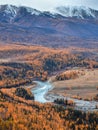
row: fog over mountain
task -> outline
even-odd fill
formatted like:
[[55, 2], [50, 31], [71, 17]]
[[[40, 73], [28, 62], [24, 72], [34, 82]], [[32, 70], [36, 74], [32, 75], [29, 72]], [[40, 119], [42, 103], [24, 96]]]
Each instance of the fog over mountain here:
[[55, 7], [60, 6], [64, 6], [68, 5], [73, 6], [86, 6], [91, 8], [96, 9], [98, 10], [98, 0], [73, 0], [75, 1], [71, 0], [0, 0], [0, 4], [9, 4], [21, 6], [26, 6], [38, 9], [39, 10], [43, 10], [41, 11], [45, 10], [43, 11], [47, 10], [49, 11], [51, 10]]

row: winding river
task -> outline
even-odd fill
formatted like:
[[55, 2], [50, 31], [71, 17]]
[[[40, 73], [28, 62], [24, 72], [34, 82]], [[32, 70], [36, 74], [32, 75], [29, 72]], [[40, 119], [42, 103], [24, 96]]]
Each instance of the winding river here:
[[46, 101], [45, 96], [48, 92], [50, 90], [53, 88], [51, 84], [48, 82], [47, 82], [33, 81], [36, 83], [37, 83], [37, 84], [36, 88], [32, 89], [32, 93], [34, 94], [35, 101], [37, 101], [43, 103], [49, 102], [49, 100], [47, 100]]
[[[53, 99], [60, 98], [65, 98], [66, 99], [67, 98], [67, 100], [73, 100], [74, 101], [76, 105], [75, 104], [75, 109], [86, 111], [92, 111], [97, 110], [98, 112], [98, 109], [96, 109], [96, 106], [98, 106], [98, 102], [94, 101], [88, 101], [80, 100], [68, 97], [62, 97], [64, 96], [57, 95], [53, 94], [55, 95], [50, 95], [46, 96], [46, 95], [48, 92], [49, 91], [53, 89], [53, 87], [51, 83], [49, 82], [45, 82], [35, 81], [37, 85], [36, 88], [35, 88], [31, 90], [34, 95], [35, 99], [35, 101], [42, 102], [40, 103], [52, 102], [55, 100]], [[47, 100], [46, 98], [47, 96]]]

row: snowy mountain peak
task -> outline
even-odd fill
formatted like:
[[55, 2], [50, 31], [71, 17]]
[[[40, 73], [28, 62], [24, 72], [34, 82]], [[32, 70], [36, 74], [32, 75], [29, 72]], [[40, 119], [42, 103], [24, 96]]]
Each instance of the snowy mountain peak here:
[[9, 16], [14, 17], [23, 9], [24, 9], [23, 12], [25, 9], [26, 12], [31, 14], [32, 15], [39, 15], [41, 12], [35, 9], [28, 7], [22, 6], [18, 7], [11, 5], [1, 5], [0, 8], [0, 13], [6, 13], [3, 15], [11, 15]]
[[0, 12], [4, 12], [4, 13], [9, 15], [9, 14], [14, 17], [17, 13], [18, 8], [16, 6], [8, 5], [1, 5], [0, 8]]
[[55, 8], [54, 12], [63, 16], [67, 17], [71, 17], [82, 18], [82, 19], [87, 18], [96, 18], [96, 15], [98, 18], [98, 11], [92, 9], [84, 6], [61, 6], [56, 8]]
[[54, 9], [47, 12], [48, 11], [43, 11], [43, 12], [29, 7], [21, 6], [19, 7], [11, 5], [1, 5], [0, 8], [0, 19], [1, 17], [2, 21], [6, 21], [9, 22], [7, 21], [13, 22], [15, 18], [29, 15], [34, 16], [32, 15], [40, 16], [38, 15], [46, 17], [57, 18], [62, 16], [64, 17], [68, 17], [86, 19], [92, 18], [94, 19], [98, 19], [98, 11], [87, 7], [81, 6], [77, 7], [79, 6], [63, 6], [57, 7]]
[[28, 7], [22, 6], [18, 7], [13, 5], [0, 5], [0, 15], [1, 21], [5, 22], [9, 22], [12, 23], [16, 17], [17, 19], [18, 15], [20, 17], [27, 15], [30, 15], [28, 14], [33, 15], [40, 15], [41, 12], [35, 9]]
[[41, 12], [35, 9], [28, 7], [23, 7], [26, 8], [27, 12], [31, 14], [32, 15], [40, 15], [41, 13]]

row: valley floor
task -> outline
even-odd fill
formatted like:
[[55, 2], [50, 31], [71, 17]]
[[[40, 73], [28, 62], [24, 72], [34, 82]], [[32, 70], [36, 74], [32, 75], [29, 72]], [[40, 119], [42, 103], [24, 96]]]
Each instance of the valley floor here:
[[48, 93], [52, 93], [61, 95], [70, 97], [74, 97], [77, 98], [77, 97], [85, 99], [92, 99], [97, 93], [98, 95], [98, 69], [91, 70], [90, 68], [89, 70], [87, 69], [83, 70], [85, 71], [85, 75], [79, 77], [79, 78], [67, 80], [57, 81], [54, 80], [55, 78], [55, 76], [54, 76], [50, 79], [55, 81], [52, 82], [52, 83], [54, 87], [54, 89]]

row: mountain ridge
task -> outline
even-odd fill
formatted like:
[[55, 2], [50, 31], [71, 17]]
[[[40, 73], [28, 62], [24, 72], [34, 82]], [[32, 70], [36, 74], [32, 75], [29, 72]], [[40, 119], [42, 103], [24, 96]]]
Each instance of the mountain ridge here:
[[73, 17], [65, 17], [61, 15], [57, 14], [54, 15], [52, 12], [52, 14], [49, 12], [42, 12], [35, 9], [30, 8], [26, 7], [19, 7], [8, 5], [2, 5], [4, 6], [0, 6], [0, 41], [2, 42], [6, 42], [13, 43], [17, 42], [29, 44], [46, 45], [44, 46], [60, 47], [72, 46], [76, 45], [75, 46], [89, 47], [87, 46], [92, 47], [92, 43], [95, 42], [95, 44], [97, 44], [98, 38], [98, 20], [94, 18], [85, 18], [85, 19]]
[[13, 18], [19, 14], [19, 11], [20, 13], [23, 9], [26, 13], [28, 13], [32, 15], [42, 15], [46, 14], [50, 15], [50, 16], [55, 18], [59, 16], [65, 17], [78, 18], [84, 19], [87, 18], [85, 19], [93, 18], [98, 19], [98, 10], [92, 9], [88, 7], [82, 6], [60, 6], [55, 8], [51, 11], [41, 11], [30, 7], [22, 6], [18, 6], [20, 7], [13, 5], [0, 5], [0, 14], [4, 13], [3, 14], [4, 16], [6, 15], [10, 15], [11, 18]]
[[62, 7], [58, 7], [55, 9], [59, 12], [58, 13], [66, 17], [74, 17], [83, 19], [88, 18], [98, 18], [98, 10], [95, 10], [88, 7], [82, 6], [68, 6], [64, 7], [66, 6], [60, 6]]

